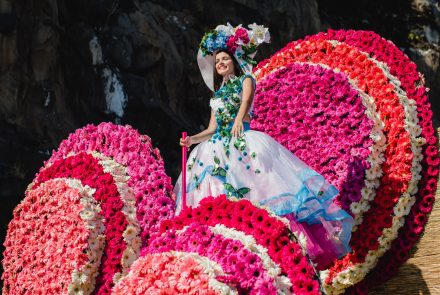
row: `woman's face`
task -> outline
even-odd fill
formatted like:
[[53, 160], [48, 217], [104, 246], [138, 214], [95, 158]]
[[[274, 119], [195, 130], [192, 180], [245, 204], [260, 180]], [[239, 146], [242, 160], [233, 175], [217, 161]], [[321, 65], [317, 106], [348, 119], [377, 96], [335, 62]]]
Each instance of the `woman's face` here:
[[224, 77], [230, 75], [234, 73], [234, 66], [232, 58], [225, 52], [221, 52], [216, 55], [215, 66], [218, 74]]

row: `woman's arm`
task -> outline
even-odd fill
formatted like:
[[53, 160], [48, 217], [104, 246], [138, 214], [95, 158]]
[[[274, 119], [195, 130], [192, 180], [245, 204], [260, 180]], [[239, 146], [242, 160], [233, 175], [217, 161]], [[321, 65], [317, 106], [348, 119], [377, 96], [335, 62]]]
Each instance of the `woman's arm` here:
[[195, 135], [187, 137], [187, 139], [186, 140], [180, 139], [180, 145], [189, 147], [193, 144], [195, 144], [199, 143], [208, 139], [213, 135], [216, 130], [217, 126], [216, 119], [214, 114], [211, 110], [211, 115], [208, 127], [203, 131]]
[[255, 91], [252, 79], [250, 77], [246, 77], [243, 82], [242, 89], [242, 101], [232, 129], [232, 135], [237, 137], [240, 136], [243, 131], [243, 119], [248, 112], [253, 100], [254, 96], [254, 91]]
[[246, 77], [243, 81], [242, 90], [242, 102], [238, 113], [236, 118], [242, 121], [244, 117], [248, 112], [253, 100], [254, 94], [255, 89], [254, 88], [252, 79], [250, 77]]
[[206, 140], [210, 138], [214, 133], [217, 127], [216, 119], [214, 114], [212, 110], [211, 112], [211, 115], [208, 127], [203, 131], [195, 135], [191, 136], [191, 140], [193, 144], [196, 144]]

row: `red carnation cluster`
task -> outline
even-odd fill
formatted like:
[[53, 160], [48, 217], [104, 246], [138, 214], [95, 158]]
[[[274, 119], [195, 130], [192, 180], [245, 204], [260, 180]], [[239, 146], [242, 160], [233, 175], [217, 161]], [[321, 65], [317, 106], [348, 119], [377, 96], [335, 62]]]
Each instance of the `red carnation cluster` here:
[[161, 232], [172, 230], [180, 230], [191, 223], [196, 222], [205, 225], [214, 226], [218, 224], [224, 225], [228, 228], [232, 228], [254, 237], [258, 244], [267, 249], [267, 252], [274, 262], [278, 264], [293, 284], [293, 291], [296, 295], [304, 293], [315, 294], [319, 288], [316, 279], [314, 271], [307, 259], [302, 253], [301, 246], [295, 241], [291, 239], [292, 235], [287, 225], [282, 221], [270, 215], [267, 210], [255, 207], [249, 200], [232, 201], [228, 200], [224, 194], [217, 197], [210, 196], [203, 199], [198, 207], [194, 208], [187, 208], [174, 218], [161, 222]]

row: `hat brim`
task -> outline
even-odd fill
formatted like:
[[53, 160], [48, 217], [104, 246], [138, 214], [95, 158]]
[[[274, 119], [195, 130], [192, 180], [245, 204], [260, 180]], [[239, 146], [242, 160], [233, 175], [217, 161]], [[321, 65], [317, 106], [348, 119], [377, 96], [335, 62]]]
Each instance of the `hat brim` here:
[[[197, 60], [200, 71], [204, 81], [210, 90], [214, 92], [214, 80], [215, 60], [215, 56], [217, 51], [211, 55], [207, 54], [204, 57], [200, 48], [197, 55]], [[253, 70], [253, 66], [240, 58], [239, 58], [234, 54], [235, 59], [238, 61], [239, 65], [242, 70], [244, 74], [252, 74]]]
[[215, 55], [216, 54], [203, 56], [202, 51], [199, 49], [197, 56], [197, 60], [200, 71], [202, 76], [205, 83], [211, 91], [214, 91], [214, 79], [215, 59]]

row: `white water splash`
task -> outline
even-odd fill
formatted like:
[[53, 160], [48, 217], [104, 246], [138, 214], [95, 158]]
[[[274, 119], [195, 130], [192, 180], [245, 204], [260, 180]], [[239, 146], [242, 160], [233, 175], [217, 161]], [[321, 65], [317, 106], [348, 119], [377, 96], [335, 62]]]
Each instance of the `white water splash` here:
[[[101, 77], [103, 81], [107, 109], [105, 110], [109, 113], [114, 113], [117, 117], [114, 122], [120, 124], [122, 118], [124, 114], [124, 110], [126, 106], [128, 99], [124, 91], [123, 86], [119, 78], [119, 73], [117, 69], [113, 71], [109, 66], [104, 66], [101, 70], [97, 69], [101, 72]], [[97, 36], [94, 36], [89, 43], [89, 48], [92, 55], [92, 63], [95, 67], [104, 64], [103, 58], [102, 49]]]
[[127, 98], [123, 90], [123, 86], [118, 77], [117, 73], [106, 67], [103, 70], [101, 76], [104, 81], [104, 90], [107, 106], [107, 110], [115, 114], [120, 118], [122, 118], [124, 114], [124, 109], [127, 102]]
[[94, 66], [103, 64], [102, 51], [100, 44], [96, 35], [90, 40], [89, 44], [89, 48], [92, 55], [92, 63]]
[[176, 25], [182, 30], [185, 31], [187, 28], [184, 23], [182, 23], [178, 17], [174, 15], [173, 16], [169, 15], [167, 18], [168, 21], [172, 22]]
[[48, 90], [44, 104], [44, 107], [47, 107], [49, 105], [51, 98], [50, 92]]

